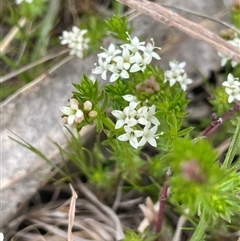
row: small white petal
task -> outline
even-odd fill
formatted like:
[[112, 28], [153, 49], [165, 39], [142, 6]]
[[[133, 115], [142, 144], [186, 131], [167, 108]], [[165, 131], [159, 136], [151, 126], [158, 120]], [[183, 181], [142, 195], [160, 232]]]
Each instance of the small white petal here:
[[158, 60], [162, 59], [161, 58], [156, 52], [152, 52], [151, 55], [152, 57]]
[[141, 116], [138, 120], [138, 123], [142, 125], [147, 125], [148, 124], [148, 120], [146, 118], [142, 117]]
[[126, 133], [121, 135], [117, 138], [121, 141], [128, 141], [129, 139], [128, 135]]
[[76, 99], [70, 99], [70, 105], [71, 109], [76, 110], [77, 112], [79, 103]]
[[75, 115], [77, 117], [84, 117], [84, 115], [83, 111], [79, 109], [79, 111], [78, 109]]
[[125, 96], [124, 94], [123, 99], [129, 102], [137, 102], [137, 100], [136, 96], [128, 94], [126, 95]]
[[137, 139], [134, 135], [129, 141], [130, 145], [136, 149], [139, 147], [139, 144]]
[[234, 101], [234, 98], [231, 94], [228, 98], [228, 102], [231, 103]]
[[123, 69], [120, 74], [120, 77], [124, 79], [130, 78], [129, 77], [129, 75], [127, 71]]
[[103, 71], [101, 75], [101, 78], [104, 80], [108, 79], [107, 78], [107, 72], [105, 71]]
[[113, 73], [110, 78], [110, 82], [113, 82], [117, 80], [120, 76], [118, 73]]
[[148, 142], [151, 146], [156, 147], [157, 147], [157, 143], [155, 138], [151, 137], [148, 139]]
[[72, 108], [68, 107], [60, 107], [61, 112], [66, 115], [70, 115], [75, 113], [75, 112]]
[[69, 115], [68, 118], [68, 123], [69, 125], [73, 125], [73, 124], [75, 120], [75, 115]]
[[128, 126], [132, 127], [136, 125], [138, 123], [136, 119], [134, 118], [128, 118], [130, 119], [126, 119], [125, 121]]
[[144, 146], [147, 142], [146, 138], [144, 137], [146, 136], [143, 136], [140, 141], [139, 144], [139, 146]]
[[233, 83], [234, 82], [234, 78], [232, 74], [230, 72], [227, 77], [227, 81], [230, 83]]
[[124, 119], [120, 119], [116, 122], [115, 129], [118, 129], [124, 126], [125, 122], [125, 120]]
[[120, 119], [125, 118], [125, 114], [121, 111], [117, 110], [114, 110], [111, 112], [113, 116], [114, 115], [116, 118]]
[[131, 68], [130, 67], [130, 72], [133, 73], [137, 72], [141, 70], [141, 67], [137, 64], [133, 64]]
[[240, 93], [238, 94], [236, 94], [235, 97], [236, 100], [240, 101]]
[[84, 112], [83, 114], [82, 110], [78, 110], [75, 115], [75, 117], [74, 121], [77, 123], [81, 123], [84, 118]]
[[231, 65], [233, 68], [237, 66], [238, 64], [239, 63], [234, 60], [231, 60]]
[[231, 88], [226, 88], [225, 91], [228, 95], [232, 95], [233, 91]]
[[140, 137], [143, 136], [143, 131], [141, 130], [135, 130], [134, 133], [136, 137]]

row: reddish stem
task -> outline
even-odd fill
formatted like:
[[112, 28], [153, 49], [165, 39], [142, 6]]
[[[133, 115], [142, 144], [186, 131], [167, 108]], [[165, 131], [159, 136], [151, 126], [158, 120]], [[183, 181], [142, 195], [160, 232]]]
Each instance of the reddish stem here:
[[[167, 198], [167, 194], [169, 186], [168, 185], [168, 180], [170, 176], [170, 170], [168, 170], [166, 174], [162, 189], [159, 196], [159, 209], [156, 226], [156, 234], [158, 234], [158, 236], [155, 241], [160, 241], [160, 237], [159, 235], [161, 231], [163, 221], [165, 206]], [[211, 124], [201, 133], [202, 136], [206, 136], [213, 132], [224, 122], [232, 116], [233, 116], [233, 114], [240, 110], [240, 102], [237, 102], [234, 106], [221, 117], [215, 120], [212, 120]]]
[[213, 120], [209, 126], [201, 133], [202, 136], [206, 136], [213, 132], [224, 122], [228, 119], [235, 113], [240, 110], [240, 104], [238, 101], [234, 106], [233, 108], [232, 108], [228, 111], [221, 117], [216, 120]]
[[[165, 176], [165, 178], [162, 189], [159, 196], [159, 210], [157, 219], [156, 228], [156, 234], [158, 234], [159, 235], [161, 231], [163, 221], [165, 206], [167, 198], [167, 194], [169, 186], [168, 185], [168, 180], [169, 178], [171, 173], [170, 170], [168, 170]], [[155, 241], [160, 241], [159, 236], [158, 236]]]

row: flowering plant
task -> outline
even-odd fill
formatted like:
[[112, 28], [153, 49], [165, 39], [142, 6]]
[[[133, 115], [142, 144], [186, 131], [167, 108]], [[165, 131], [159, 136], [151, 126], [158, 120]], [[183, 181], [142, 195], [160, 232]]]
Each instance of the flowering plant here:
[[[213, 98], [215, 94], [214, 107], [219, 114], [224, 108], [225, 112], [221, 117], [214, 118], [206, 129], [193, 131], [194, 127], [185, 123], [187, 113], [186, 109], [190, 101], [187, 94], [187, 87], [192, 84], [194, 80], [190, 79], [185, 71], [186, 62], [169, 61], [170, 70], [163, 70], [159, 67], [160, 55], [160, 48], [155, 46], [153, 39], [146, 43], [136, 36], [132, 37], [125, 18], [115, 17], [107, 21], [109, 30], [115, 38], [123, 42], [116, 44], [111, 43], [107, 48], [100, 47], [104, 51], [98, 54], [98, 59], [92, 71], [95, 77], [85, 75], [79, 84], [73, 83], [75, 89], [67, 107], [61, 107], [63, 123], [75, 128], [79, 131], [86, 125], [96, 124], [98, 134], [103, 131], [107, 138], [102, 144], [108, 149], [111, 154], [110, 160], [114, 162], [113, 175], [109, 176], [109, 167], [96, 167], [92, 176], [96, 177], [98, 172], [98, 179], [93, 179], [102, 187], [109, 188], [120, 179], [134, 186], [144, 186], [142, 176], [146, 175], [156, 182], [163, 183], [159, 199], [160, 211], [164, 208], [165, 201], [168, 196], [171, 203], [176, 206], [181, 213], [198, 225], [193, 224], [195, 230], [190, 241], [203, 239], [207, 231], [219, 224], [219, 220], [230, 222], [239, 204], [240, 178], [237, 167], [233, 160], [240, 137], [240, 123], [238, 115], [240, 108], [240, 82], [230, 72], [220, 88], [213, 90]], [[228, 127], [236, 129], [229, 153], [222, 164], [219, 163], [219, 156], [210, 140], [205, 138], [231, 117], [232, 122], [228, 123]], [[149, 225], [156, 225], [157, 234], [161, 229], [163, 213], [159, 211]], [[76, 49], [75, 44], [71, 44], [72, 34], [64, 32], [61, 40], [63, 44], [69, 44], [69, 48]], [[154, 149], [156, 154], [151, 156], [146, 151], [146, 146]], [[82, 40], [86, 30], [81, 30], [80, 38], [82, 43], [87, 43], [88, 39]], [[151, 64], [153, 60], [158, 62], [154, 68]], [[224, 57], [223, 63], [229, 60]], [[84, 49], [85, 44], [78, 49]], [[235, 40], [233, 42], [237, 44], [240, 42]], [[234, 66], [238, 65], [234, 61]], [[100, 79], [96, 79], [99, 74]], [[105, 81], [101, 84], [101, 79]], [[82, 57], [81, 53], [78, 57]]]
[[[143, 39], [133, 34], [127, 19], [117, 16], [113, 16], [104, 23], [100, 22], [79, 27], [74, 25], [69, 32], [65, 30], [59, 38], [60, 45], [67, 45], [70, 54], [82, 59], [97, 48], [96, 63], [92, 65], [91, 75], [84, 74], [79, 83], [72, 83], [75, 89], [69, 97], [68, 103], [60, 108], [63, 123], [73, 138], [69, 144], [70, 152], [56, 144], [62, 155], [70, 159], [77, 168], [79, 173], [90, 183], [95, 184], [95, 188], [112, 196], [116, 196], [117, 203], [126, 189], [139, 191], [146, 198], [146, 204], [139, 205], [146, 219], [140, 224], [138, 229], [140, 233], [126, 231], [126, 240], [159, 240], [165, 228], [164, 213], [165, 208], [174, 208], [173, 215], [180, 215], [178, 226], [183, 217], [186, 222], [181, 226], [188, 226], [189, 241], [212, 240], [214, 230], [223, 230], [228, 233], [238, 230], [239, 208], [240, 179], [239, 172], [239, 159], [240, 121], [239, 117], [240, 103], [240, 67], [237, 61], [225, 56], [229, 52], [218, 53], [221, 58], [221, 65], [226, 67], [226, 75], [217, 86], [207, 85], [203, 87], [209, 90], [209, 99], [213, 112], [211, 119], [198, 119], [199, 123], [192, 123], [188, 118], [191, 106], [194, 101], [193, 91], [195, 79], [186, 72], [185, 68], [189, 63], [173, 59], [166, 70], [162, 68], [161, 48], [155, 45], [154, 39]], [[45, 1], [21, 0], [16, 0], [21, 14], [30, 20], [38, 18], [46, 8]], [[87, 125], [96, 125], [96, 141], [90, 151], [81, 145], [80, 135], [74, 135], [70, 128], [75, 129], [79, 132]], [[38, 46], [35, 51], [40, 53], [49, 34], [43, 29]], [[99, 41], [107, 34], [113, 36], [112, 42], [99, 49]], [[239, 36], [235, 35], [227, 41], [235, 47], [240, 47]], [[74, 174], [69, 176], [54, 164], [53, 166], [68, 180], [72, 182]], [[218, 146], [227, 140], [229, 146], [226, 155]], [[31, 145], [23, 145], [47, 160], [42, 153]], [[48, 1], [52, 4], [58, 4], [58, 1]], [[5, 237], [0, 232], [0, 241]], [[118, 208], [114, 203], [114, 211]], [[176, 233], [180, 236], [177, 228]]]

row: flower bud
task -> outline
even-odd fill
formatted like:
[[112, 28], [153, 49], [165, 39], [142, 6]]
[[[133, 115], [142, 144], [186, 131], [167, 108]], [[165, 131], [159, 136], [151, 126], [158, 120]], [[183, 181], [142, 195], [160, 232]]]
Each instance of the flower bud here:
[[68, 124], [68, 118], [69, 117], [65, 116], [62, 118], [62, 123], [64, 124]]
[[84, 112], [83, 114], [82, 110], [79, 109], [76, 113], [74, 121], [77, 123], [81, 123], [83, 121], [84, 117]]
[[152, 93], [156, 92], [160, 90], [160, 87], [155, 77], [153, 76], [152, 76], [148, 79], [147, 79], [143, 82], [139, 83], [136, 87], [137, 92], [145, 92], [149, 94], [154, 94]]
[[83, 105], [83, 109], [88, 112], [92, 110], [93, 105], [91, 101], [85, 101]]
[[94, 119], [97, 118], [98, 114], [97, 111], [93, 110], [89, 112], [88, 115], [89, 117]]
[[189, 160], [191, 161], [186, 161], [181, 164], [181, 168], [183, 176], [185, 180], [192, 181], [200, 183], [204, 182], [206, 178], [201, 167], [199, 162], [195, 160]]
[[74, 98], [73, 98], [69, 100], [70, 104], [77, 104], [78, 106], [79, 102]]

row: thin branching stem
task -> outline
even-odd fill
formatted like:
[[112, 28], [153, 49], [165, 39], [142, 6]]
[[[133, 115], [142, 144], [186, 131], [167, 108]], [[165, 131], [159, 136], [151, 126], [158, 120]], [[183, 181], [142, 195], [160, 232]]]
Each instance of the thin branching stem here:
[[165, 208], [166, 201], [167, 199], [167, 195], [169, 187], [168, 182], [171, 172], [172, 171], [168, 170], [165, 176], [165, 178], [162, 189], [159, 196], [159, 210], [157, 219], [156, 228], [156, 233], [158, 236], [155, 241], [160, 241], [159, 239], [159, 235], [161, 231], [163, 220]]
[[212, 120], [211, 124], [201, 133], [202, 136], [206, 136], [210, 134], [215, 131], [215, 130], [219, 128], [219, 126], [232, 116], [238, 111], [240, 110], [240, 104], [238, 101], [234, 106], [221, 117], [215, 120]]

